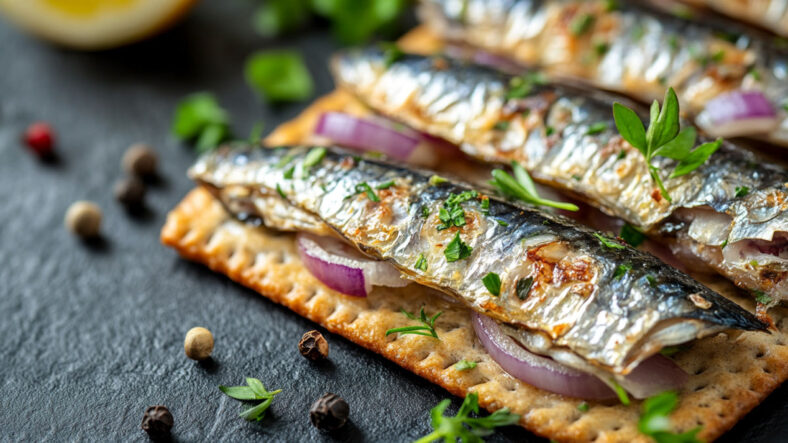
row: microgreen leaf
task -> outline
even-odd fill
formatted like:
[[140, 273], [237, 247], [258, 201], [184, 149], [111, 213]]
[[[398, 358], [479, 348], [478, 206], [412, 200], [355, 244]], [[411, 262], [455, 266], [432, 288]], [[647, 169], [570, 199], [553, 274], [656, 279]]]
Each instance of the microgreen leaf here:
[[176, 107], [173, 118], [172, 131], [177, 138], [183, 141], [197, 140], [195, 145], [199, 152], [203, 152], [213, 148], [230, 137], [229, 124], [229, 117], [226, 111], [220, 107], [214, 96], [209, 93], [202, 92], [190, 95], [181, 100]]
[[577, 206], [573, 204], [564, 202], [557, 202], [539, 197], [535, 192], [535, 186], [525, 170], [520, 166], [515, 163], [513, 167], [515, 174], [524, 180], [517, 180], [503, 170], [497, 169], [492, 171], [493, 180], [491, 182], [504, 196], [535, 205], [552, 207], [565, 210], [574, 211], [580, 210]]
[[246, 378], [247, 386], [236, 386], [232, 387], [222, 386], [218, 388], [224, 393], [234, 399], [246, 401], [264, 400], [256, 406], [246, 409], [239, 415], [249, 421], [262, 420], [266, 411], [271, 404], [275, 395], [279, 394], [282, 390], [267, 391], [260, 380], [253, 378]]
[[459, 232], [456, 232], [454, 237], [445, 248], [444, 252], [447, 262], [452, 262], [464, 259], [470, 256], [473, 247], [471, 247], [462, 241], [459, 235]]
[[483, 284], [490, 293], [495, 296], [499, 296], [501, 288], [501, 281], [499, 275], [493, 272], [488, 272], [482, 279]]
[[613, 108], [613, 113], [616, 126], [622, 137], [631, 145], [646, 155], [647, 151], [646, 138], [646, 133], [642, 122], [634, 111], [618, 103], [614, 103]]
[[455, 442], [459, 439], [465, 442], [481, 442], [481, 436], [487, 435], [496, 427], [505, 426], [517, 423], [521, 419], [519, 415], [511, 413], [508, 408], [502, 408], [485, 417], [470, 417], [470, 413], [479, 414], [478, 393], [472, 392], [466, 396], [456, 416], [448, 417], [443, 415], [451, 402], [447, 399], [443, 400], [430, 411], [431, 425], [434, 431], [427, 435], [418, 439], [413, 443], [426, 443], [442, 439], [447, 442]]
[[643, 402], [641, 415], [638, 424], [638, 430], [643, 434], [652, 438], [658, 443], [701, 443], [697, 436], [702, 427], [697, 427], [684, 433], [678, 434], [672, 432], [669, 414], [676, 408], [678, 401], [678, 397], [676, 393], [672, 391], [667, 391], [660, 394], [650, 397]]
[[673, 159], [680, 160], [686, 158], [695, 144], [697, 134], [695, 129], [691, 127], [688, 127], [679, 132], [677, 136], [654, 151], [654, 155], [657, 155]]
[[313, 90], [313, 82], [310, 74], [305, 66], [302, 58], [297, 52], [280, 50], [255, 53], [247, 59], [245, 67], [245, 77], [248, 84], [262, 97], [269, 102], [284, 102], [301, 101], [311, 97]]
[[683, 159], [679, 163], [671, 174], [669, 178], [673, 178], [685, 175], [695, 170], [708, 160], [711, 155], [718, 150], [721, 145], [721, 138], [713, 142], [704, 143], [696, 148]]
[[246, 386], [235, 386], [233, 387], [219, 386], [219, 389], [224, 393], [232, 398], [239, 400], [252, 400], [259, 399], [257, 395], [250, 387]]
[[762, 291], [758, 290], [754, 290], [753, 293], [755, 300], [759, 303], [766, 305], [770, 304], [773, 300], [772, 297], [771, 297]]
[[400, 310], [406, 317], [412, 320], [420, 321], [423, 325], [414, 326], [410, 326], [391, 329], [386, 331], [385, 335], [387, 336], [395, 333], [427, 336], [435, 338], [439, 338], [434, 328], [435, 322], [442, 313], [442, 311], [429, 318], [422, 307], [418, 318], [414, 315], [404, 310]]
[[457, 362], [454, 366], [454, 368], [458, 371], [463, 371], [475, 368], [478, 364], [476, 362], [470, 361], [464, 359]]

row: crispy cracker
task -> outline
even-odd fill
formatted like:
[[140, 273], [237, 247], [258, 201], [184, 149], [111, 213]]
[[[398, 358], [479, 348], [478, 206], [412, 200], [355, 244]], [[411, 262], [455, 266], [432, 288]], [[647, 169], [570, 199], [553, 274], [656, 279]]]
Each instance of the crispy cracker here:
[[[522, 416], [521, 425], [538, 434], [561, 441], [629, 442], [649, 440], [636, 432], [641, 402], [634, 401], [628, 406], [589, 402], [591, 408], [585, 413], [577, 409], [580, 400], [545, 392], [511, 377], [490, 358], [474, 335], [468, 310], [437, 296], [433, 290], [413, 284], [405, 288], [377, 288], [366, 298], [349, 297], [326, 288], [301, 265], [292, 236], [245, 225], [231, 218], [206, 190], [195, 189], [170, 213], [161, 234], [162, 243], [174, 247], [183, 257], [202, 263], [336, 333], [383, 356], [459, 396], [476, 391], [481, 406], [491, 411], [505, 406]], [[779, 331], [772, 334], [743, 333], [732, 339], [723, 334], [694, 342], [673, 358], [691, 377], [680, 393], [680, 404], [671, 417], [678, 432], [702, 426], [701, 439], [712, 440], [730, 428], [788, 377], [788, 309], [778, 308], [770, 312]], [[294, 120], [279, 127], [266, 141], [270, 144], [291, 144], [309, 141], [317, 116], [327, 110], [341, 110], [361, 115], [369, 112], [344, 92], [335, 92], [318, 100]], [[424, 305], [428, 314], [444, 311], [435, 326], [440, 339], [411, 335], [385, 337], [385, 330], [412, 324], [399, 310], [418, 311]], [[753, 304], [725, 281], [706, 282], [716, 290], [751, 309]], [[461, 359], [478, 362], [476, 369], [459, 372], [452, 366]], [[404, 37], [410, 44], [418, 44], [425, 31], [420, 29]]]

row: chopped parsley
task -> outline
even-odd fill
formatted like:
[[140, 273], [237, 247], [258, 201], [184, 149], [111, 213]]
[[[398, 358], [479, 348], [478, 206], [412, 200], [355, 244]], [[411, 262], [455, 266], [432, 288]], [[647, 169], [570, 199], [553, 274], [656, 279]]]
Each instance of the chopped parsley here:
[[490, 272], [481, 279], [484, 285], [491, 294], [495, 296], [499, 296], [501, 288], [501, 281], [499, 275], [493, 272]]
[[588, 403], [584, 401], [579, 404], [578, 403], [577, 409], [582, 412], [587, 412], [590, 408]]
[[608, 248], [613, 249], [625, 249], [625, 246], [598, 233], [594, 233], [593, 235], [602, 243], [602, 245]]
[[454, 365], [454, 368], [458, 371], [463, 371], [472, 369], [476, 368], [477, 364], [476, 362], [463, 359], [458, 362]]
[[513, 77], [509, 82], [509, 88], [505, 97], [507, 100], [527, 97], [533, 90], [535, 86], [545, 84], [546, 80], [542, 73], [536, 72], [531, 72], [517, 77]]
[[575, 205], [570, 203], [558, 202], [542, 198], [538, 194], [535, 185], [525, 169], [516, 162], [512, 162], [514, 177], [502, 170], [496, 169], [492, 171], [493, 180], [490, 183], [499, 190], [501, 194], [507, 197], [535, 205], [552, 207], [565, 210], [576, 211], [580, 209]]
[[605, 42], [596, 42], [594, 45], [594, 50], [595, 54], [599, 57], [601, 57], [607, 53], [609, 51], [610, 47], [609, 43]]
[[570, 32], [576, 37], [581, 35], [589, 31], [593, 25], [595, 21], [595, 17], [590, 14], [586, 13], [577, 16], [570, 22], [569, 27]]
[[420, 270], [426, 272], [428, 268], [428, 265], [423, 253], [421, 253], [418, 258], [414, 266], [415, 269]]
[[283, 199], [287, 199], [287, 197], [285, 193], [283, 191], [278, 183], [277, 182], [276, 189], [278, 193], [281, 197]]
[[375, 189], [380, 190], [388, 189], [389, 188], [395, 185], [395, 180], [389, 180], [389, 181], [379, 184], [376, 187], [375, 185]]
[[654, 277], [650, 275], [646, 275], [645, 278], [650, 286], [653, 287], [655, 287], [657, 283], [655, 278]]
[[735, 189], [735, 197], [738, 198], [744, 197], [749, 194], [750, 189], [746, 186], [737, 187]]
[[367, 182], [363, 182], [355, 185], [355, 193], [350, 195], [346, 199], [352, 197], [361, 193], [365, 193], [370, 200], [374, 202], [380, 202], [380, 198], [376, 195], [374, 191]]
[[632, 267], [632, 265], [628, 264], [620, 264], [616, 269], [613, 276], [615, 280], [620, 280], [627, 272], [631, 271]]
[[469, 257], [472, 251], [472, 247], [463, 242], [460, 238], [459, 232], [456, 232], [454, 237], [446, 247], [444, 252], [447, 262], [453, 262], [464, 259]]
[[424, 306], [420, 310], [419, 318], [403, 309], [401, 311], [406, 317], [412, 320], [420, 321], [423, 325], [396, 328], [386, 331], [385, 335], [387, 336], [391, 334], [398, 333], [405, 335], [419, 335], [431, 337], [438, 339], [439, 338], [434, 328], [435, 321], [442, 314], [442, 310], [430, 318], [428, 318], [424, 310]]
[[421, 207], [421, 216], [425, 218], [426, 218], [430, 215], [431, 211], [429, 207], [425, 205]]
[[645, 241], [646, 237], [640, 230], [628, 224], [624, 224], [621, 229], [619, 235], [625, 242], [633, 247], [638, 247]]
[[598, 122], [589, 126], [589, 127], [586, 132], [586, 135], [592, 135], [597, 134], [602, 132], [606, 129], [608, 128], [608, 124], [605, 122]]
[[450, 195], [439, 210], [439, 218], [442, 224], [437, 227], [437, 230], [442, 230], [447, 229], [453, 226], [460, 227], [466, 224], [465, 219], [465, 212], [461, 205], [462, 203], [478, 197], [478, 193], [472, 190], [470, 191], [464, 191], [459, 194], [450, 193]]
[[287, 154], [279, 160], [275, 166], [275, 168], [279, 169], [284, 167], [291, 163], [293, 159], [294, 158], [292, 154]]
[[522, 300], [526, 299], [534, 281], [534, 277], [528, 277], [523, 279], [519, 279], [516, 284], [516, 288], [515, 288], [518, 298]]
[[389, 42], [381, 42], [379, 45], [383, 52], [383, 59], [384, 65], [387, 69], [393, 64], [402, 58], [405, 54], [398, 46], [397, 44]]
[[283, 173], [283, 177], [286, 179], [292, 179], [294, 174], [295, 166], [291, 166], [291, 167], [284, 171]]
[[509, 225], [509, 223], [501, 219], [495, 218], [492, 219], [500, 226], [508, 227]]
[[481, 202], [481, 207], [483, 214], [487, 215], [489, 212], [490, 203], [489, 198], [483, 198]]
[[760, 73], [757, 69], [757, 68], [753, 66], [748, 70], [748, 74], [756, 81], [759, 82], [763, 79]]
[[771, 297], [762, 291], [758, 290], [754, 290], [753, 293], [755, 299], [758, 303], [766, 305], [770, 304], [773, 300]]
[[548, 126], [545, 128], [545, 132], [546, 136], [551, 136], [553, 133], [554, 135], [555, 130], [552, 126]]
[[638, 428], [639, 432], [654, 439], [658, 443], [699, 443], [702, 441], [697, 438], [698, 431], [702, 430], [700, 426], [680, 434], [673, 433], [670, 429], [671, 425], [669, 414], [674, 410], [678, 403], [678, 395], [672, 391], [667, 391], [655, 396], [650, 397], [643, 402], [641, 415], [638, 424]]
[[172, 123], [172, 132], [179, 139], [183, 141], [194, 141], [196, 150], [201, 153], [211, 150], [230, 137], [229, 120], [229, 115], [218, 103], [213, 95], [205, 92], [190, 95], [181, 100], [176, 107]]
[[619, 103], [614, 103], [613, 111], [616, 127], [623, 138], [643, 154], [648, 165], [650, 175], [659, 188], [662, 195], [668, 202], [672, 201], [662, 181], [660, 169], [651, 162], [657, 155], [679, 161], [668, 178], [673, 178], [685, 175], [695, 170], [705, 163], [709, 158], [721, 146], [721, 138], [715, 141], [702, 144], [693, 149], [697, 134], [694, 128], [689, 127], [680, 131], [679, 122], [679, 103], [673, 88], [668, 88], [661, 109], [658, 101], [654, 101], [651, 107], [650, 122], [647, 132], [640, 118], [634, 111]]

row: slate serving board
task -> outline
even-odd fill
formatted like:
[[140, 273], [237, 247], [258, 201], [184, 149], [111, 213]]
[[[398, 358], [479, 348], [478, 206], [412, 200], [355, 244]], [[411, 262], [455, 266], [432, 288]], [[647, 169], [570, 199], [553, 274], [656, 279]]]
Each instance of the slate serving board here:
[[[409, 441], [430, 432], [428, 410], [450, 394], [370, 352], [330, 334], [331, 362], [314, 366], [297, 353], [297, 340], [316, 325], [202, 267], [182, 260], [157, 241], [167, 211], [193, 186], [184, 174], [195, 155], [169, 135], [171, 113], [178, 98], [198, 90], [212, 90], [231, 113], [237, 134], [246, 134], [256, 121], [265, 121], [268, 129], [296, 115], [303, 104], [272, 108], [261, 105], [242, 80], [243, 59], [253, 51], [273, 46], [301, 49], [321, 94], [333, 88], [326, 66], [327, 57], [336, 47], [325, 29], [319, 28], [281, 41], [266, 41], [255, 35], [249, 22], [252, 1], [203, 2], [184, 22], [160, 37], [127, 48], [97, 53], [80, 53], [54, 48], [22, 34], [0, 21], [0, 441], [147, 441], [139, 427], [144, 409], [151, 404], [167, 404], [175, 418], [175, 441]], [[127, 145], [142, 140], [155, 146], [161, 159], [161, 180], [149, 189], [147, 212], [130, 218], [112, 198], [111, 184], [121, 176], [120, 159]], [[778, 442], [788, 435], [788, 388], [783, 386], [720, 441]], [[245, 376], [257, 376], [270, 388], [283, 389], [263, 423], [248, 423], [237, 417], [241, 405], [218, 392], [218, 384], [241, 384]], [[66, 233], [61, 222], [68, 204], [78, 199], [95, 200], [104, 210], [103, 239], [86, 245]], [[309, 405], [327, 390], [345, 397], [351, 406], [351, 423], [335, 435], [321, 434], [308, 423]], [[48, 120], [57, 129], [59, 160], [52, 164], [40, 163], [20, 146], [19, 138], [26, 125], [37, 120]], [[211, 329], [217, 342], [212, 362], [200, 365], [185, 358], [182, 347], [184, 333], [197, 324]], [[519, 428], [513, 426], [496, 433], [489, 441], [544, 441]], [[452, 414], [461, 402], [454, 398]]]

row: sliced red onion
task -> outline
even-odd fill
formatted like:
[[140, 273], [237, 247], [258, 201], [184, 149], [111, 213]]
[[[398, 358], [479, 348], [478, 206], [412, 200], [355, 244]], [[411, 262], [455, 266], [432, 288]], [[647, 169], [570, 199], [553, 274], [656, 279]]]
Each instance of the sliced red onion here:
[[698, 115], [697, 123], [712, 136], [729, 137], [772, 132], [779, 123], [776, 112], [773, 105], [767, 97], [760, 91], [746, 91], [736, 90], [718, 96], [707, 102], [703, 111]]
[[408, 133], [394, 129], [382, 123], [366, 119], [358, 118], [349, 114], [337, 112], [326, 112], [320, 116], [315, 130], [315, 134], [327, 137], [335, 142], [345, 146], [362, 150], [380, 152], [392, 158], [405, 161], [409, 158], [421, 140], [416, 133]]
[[401, 278], [400, 272], [387, 262], [370, 259], [340, 240], [328, 237], [320, 237], [299, 232], [297, 239], [299, 254], [303, 263], [313, 276], [330, 288], [347, 295], [362, 297], [366, 297], [374, 286], [403, 287], [410, 282]]
[[[472, 313], [474, 329], [479, 339], [492, 358], [510, 375], [540, 389], [572, 397], [587, 399], [606, 399], [615, 398], [616, 394], [602, 381], [594, 375], [565, 366], [551, 359], [531, 353], [518, 344], [513, 338], [505, 334], [494, 320], [476, 312]], [[659, 354], [644, 361], [629, 374], [621, 384], [636, 398], [644, 398], [669, 389], [674, 389], [682, 385], [689, 377], [671, 360]]]

